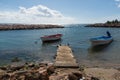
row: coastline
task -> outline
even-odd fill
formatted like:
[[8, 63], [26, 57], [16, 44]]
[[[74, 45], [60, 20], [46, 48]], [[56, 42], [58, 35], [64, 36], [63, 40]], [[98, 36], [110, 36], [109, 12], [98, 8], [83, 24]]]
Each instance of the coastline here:
[[[43, 64], [42, 62], [38, 63], [23, 63], [20, 65], [15, 63], [14, 65], [14, 63], [10, 65], [0, 67], [0, 80], [15, 80], [17, 79], [24, 80], [28, 79], [26, 80], [77, 80], [81, 78], [85, 78], [85, 79], [81, 79], [82, 80], [88, 79], [86, 80], [120, 80], [120, 67], [118, 65], [114, 65], [110, 64], [113, 66], [108, 67], [104, 66], [107, 65], [107, 64], [104, 65], [103, 63], [102, 65], [97, 62], [98, 61], [90, 63], [89, 61], [84, 61], [83, 63], [79, 62], [80, 64], [78, 65], [80, 65], [79, 69], [63, 68], [57, 68], [53, 65], [54, 64], [50, 62], [46, 63], [44, 62]], [[117, 66], [119, 68], [114, 68]]]
[[99, 23], [89, 24], [85, 26], [87, 27], [100, 27], [113, 28], [120, 28], [120, 21], [116, 19], [111, 21], [107, 21], [104, 23]]
[[24, 80], [79, 80], [77, 79], [86, 80], [120, 80], [120, 68], [116, 69], [115, 68], [111, 68], [95, 67], [89, 67], [81, 66], [78, 68], [57, 68], [53, 65], [54, 64], [50, 62], [46, 63], [42, 63], [43, 62], [39, 63], [26, 63], [20, 64], [16, 63], [10, 64], [12, 65], [4, 66], [0, 67], [0, 80], [17, 80], [15, 79]]
[[101, 23], [98, 23], [94, 24], [89, 24], [84, 27], [99, 27], [112, 28], [120, 28], [120, 24], [111, 24]]
[[57, 28], [64, 28], [64, 26], [60, 25], [55, 25], [47, 24], [49, 25], [45, 24], [0, 24], [0, 31], [5, 30], [25, 30], [38, 29], [44, 29]]

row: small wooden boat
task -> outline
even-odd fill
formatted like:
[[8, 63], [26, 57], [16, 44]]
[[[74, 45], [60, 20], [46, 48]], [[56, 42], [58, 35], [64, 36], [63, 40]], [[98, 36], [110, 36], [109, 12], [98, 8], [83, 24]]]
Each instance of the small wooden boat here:
[[91, 38], [90, 40], [92, 44], [92, 46], [104, 45], [107, 44], [111, 43], [113, 40], [114, 39], [110, 36], [100, 36], [102, 37]]
[[109, 31], [106, 31], [107, 36], [95, 37], [97, 38], [91, 38], [90, 40], [92, 44], [92, 46], [96, 46], [109, 44], [110, 43], [114, 40], [113, 39]]
[[41, 38], [42, 41], [44, 42], [51, 41], [55, 41], [61, 39], [62, 35], [63, 34], [55, 34], [53, 35], [46, 35], [42, 37]]

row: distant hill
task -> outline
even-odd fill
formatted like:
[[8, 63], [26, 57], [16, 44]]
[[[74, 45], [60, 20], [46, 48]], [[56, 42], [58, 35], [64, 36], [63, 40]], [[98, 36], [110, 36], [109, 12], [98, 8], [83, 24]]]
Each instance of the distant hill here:
[[116, 28], [120, 28], [120, 21], [116, 19], [117, 20], [109, 21], [108, 21], [104, 23], [100, 23], [90, 24], [86, 25], [86, 27], [109, 27]]
[[26, 30], [31, 29], [42, 29], [55, 28], [64, 28], [64, 26], [60, 25], [54, 25], [40, 24], [29, 24], [31, 25], [27, 24], [0, 24], [0, 30], [24, 30], [28, 29]]

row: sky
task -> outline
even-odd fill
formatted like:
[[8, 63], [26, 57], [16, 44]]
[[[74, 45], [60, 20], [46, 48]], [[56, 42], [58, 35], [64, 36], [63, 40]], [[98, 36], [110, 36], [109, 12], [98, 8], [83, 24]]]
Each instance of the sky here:
[[35, 24], [79, 24], [92, 23], [96, 23], [107, 22], [105, 21], [110, 20], [119, 19], [120, 21], [120, 0], [0, 0], [0, 23], [18, 23]]

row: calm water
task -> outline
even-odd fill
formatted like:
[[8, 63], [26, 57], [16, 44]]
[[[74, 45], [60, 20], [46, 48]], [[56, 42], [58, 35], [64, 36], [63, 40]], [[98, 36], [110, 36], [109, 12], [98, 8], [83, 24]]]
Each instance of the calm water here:
[[[92, 62], [94, 61], [99, 62], [103, 62], [120, 64], [120, 29], [118, 28], [91, 28], [85, 27], [82, 25], [67, 25], [66, 28], [56, 29], [49, 29], [31, 30], [23, 30], [5, 31], [0, 31], [0, 65], [8, 63], [10, 63], [12, 58], [17, 57], [23, 60], [24, 61], [52, 61], [54, 60], [53, 57], [56, 53], [57, 48], [56, 46], [61, 43], [64, 44], [65, 44], [69, 43], [72, 48], [74, 52], [74, 54], [80, 64], [81, 62], [88, 61]], [[90, 38], [103, 35], [107, 35], [105, 33], [108, 29], [111, 33], [114, 39], [114, 40], [111, 44], [106, 47], [105, 47], [100, 50], [93, 50], [91, 49], [91, 45], [89, 41]], [[48, 43], [42, 44], [41, 39], [40, 41], [40, 36], [51, 34], [55, 34], [56, 33], [62, 33], [63, 35], [62, 40], [57, 42], [52, 43]]]

